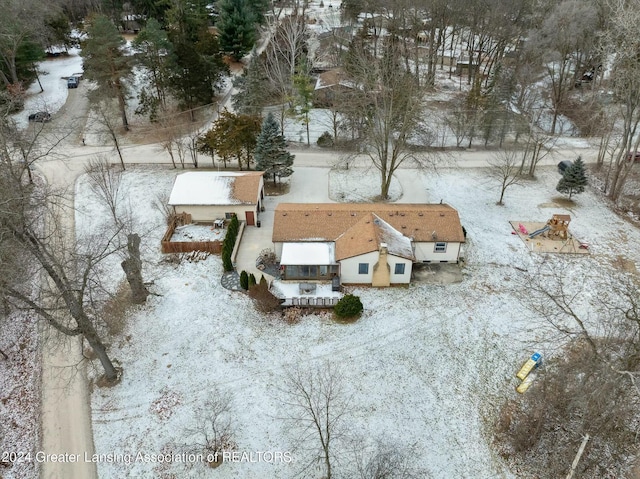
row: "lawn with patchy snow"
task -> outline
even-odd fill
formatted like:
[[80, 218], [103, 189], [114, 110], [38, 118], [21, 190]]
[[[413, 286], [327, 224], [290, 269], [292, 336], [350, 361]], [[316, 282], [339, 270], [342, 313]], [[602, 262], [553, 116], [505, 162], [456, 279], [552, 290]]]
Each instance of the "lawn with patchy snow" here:
[[[176, 264], [162, 260], [158, 243], [164, 229], [161, 215], [150, 207], [149, 198], [171, 187], [172, 171], [135, 168], [124, 173], [122, 189], [145, 230], [145, 277], [155, 282], [146, 304], [129, 312], [125, 333], [112, 340], [111, 353], [125, 369], [121, 385], [93, 391], [93, 423], [97, 453], [152, 454], [181, 450], [187, 443], [186, 430], [196, 425], [195, 410], [204, 403], [214, 386], [232, 393], [238, 452], [293, 451], [294, 463], [244, 462], [224, 464], [213, 472], [200, 463], [101, 462], [99, 466], [100, 477], [207, 477], [255, 479], [295, 477], [303, 457], [290, 428], [279, 419], [286, 415], [280, 390], [284, 373], [297, 364], [310, 367], [327, 360], [341, 367], [353, 400], [348, 422], [352, 435], [362, 438], [358, 447], [367, 451], [378, 439], [414, 452], [411, 458], [424, 477], [513, 477], [491, 449], [487, 422], [503, 400], [514, 396], [514, 371], [534, 349], [552, 355], [534, 314], [523, 307], [514, 294], [524, 270], [543, 260], [529, 253], [516, 235], [512, 235], [509, 221], [546, 221], [554, 213], [571, 213], [573, 233], [591, 245], [591, 256], [548, 256], [545, 260], [581, 279], [605, 266], [620, 254], [636, 262], [640, 241], [639, 231], [612, 213], [593, 191], [577, 196], [575, 206], [567, 210], [554, 203], [557, 174], [553, 168], [542, 169], [538, 180], [508, 190], [504, 207], [496, 206], [497, 186], [482, 169], [442, 170], [437, 175], [415, 172], [422, 177], [422, 192], [403, 191], [404, 197], [426, 191], [434, 203], [441, 199], [457, 208], [468, 234], [462, 283], [440, 286], [415, 284], [405, 288], [355, 289], [366, 309], [355, 324], [336, 324], [327, 314], [310, 315], [294, 326], [258, 314], [246, 296], [220, 287], [222, 268], [218, 257]], [[78, 231], [97, 226], [96, 218], [108, 219], [82, 179], [77, 187]], [[335, 451], [341, 460], [337, 468], [342, 477], [352, 477], [350, 443], [342, 442]], [[115, 286], [123, 277], [115, 260], [109, 273]], [[364, 181], [374, 196], [377, 186], [375, 181]]]

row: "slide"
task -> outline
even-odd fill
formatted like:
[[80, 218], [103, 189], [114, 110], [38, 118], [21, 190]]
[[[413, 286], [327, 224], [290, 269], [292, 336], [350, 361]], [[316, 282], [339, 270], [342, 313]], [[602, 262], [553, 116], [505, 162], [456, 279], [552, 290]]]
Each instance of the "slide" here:
[[545, 225], [544, 227], [533, 232], [529, 235], [529, 238], [533, 238], [549, 230], [550, 229], [549, 225]]

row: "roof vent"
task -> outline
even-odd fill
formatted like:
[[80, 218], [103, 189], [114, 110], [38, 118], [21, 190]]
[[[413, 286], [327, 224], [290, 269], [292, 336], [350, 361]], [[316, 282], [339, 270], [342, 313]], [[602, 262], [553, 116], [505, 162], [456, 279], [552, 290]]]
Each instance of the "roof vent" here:
[[328, 212], [328, 216], [332, 216], [332, 212]]
[[351, 216], [356, 216], [356, 213], [355, 212], [351, 212]]
[[401, 211], [400, 216], [405, 216], [405, 214], [406, 213], [402, 212]]
[[283, 211], [282, 216], [287, 216], [287, 214], [288, 213], [284, 212]]
[[406, 229], [407, 228], [406, 225], [402, 225], [401, 227], [402, 229]]
[[437, 235], [436, 231], [433, 231], [431, 235], [433, 240], [437, 239]]
[[440, 217], [444, 217], [446, 215], [444, 213], [440, 213], [439, 215]]
[[307, 212], [305, 212], [305, 216], [309, 216], [309, 213]]
[[418, 215], [419, 216], [423, 216], [424, 215], [423, 212], [419, 212]]

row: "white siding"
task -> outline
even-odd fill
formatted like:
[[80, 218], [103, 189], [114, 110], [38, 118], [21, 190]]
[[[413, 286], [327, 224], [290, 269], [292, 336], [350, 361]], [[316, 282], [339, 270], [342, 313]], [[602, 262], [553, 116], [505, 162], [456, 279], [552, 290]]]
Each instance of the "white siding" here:
[[256, 212], [256, 205], [248, 205], [224, 205], [220, 206], [190, 205], [175, 205], [173, 210], [177, 213], [185, 212], [192, 215], [192, 222], [211, 222], [216, 219], [221, 218], [225, 219], [225, 213], [235, 213], [240, 221], [246, 221], [245, 211], [254, 211], [254, 221], [258, 219]]
[[[340, 261], [340, 268], [341, 282], [349, 284], [371, 284], [373, 269], [378, 260], [379, 252], [374, 250], [374, 252], [368, 253], [358, 256], [346, 259]], [[367, 263], [369, 267], [367, 274], [359, 274], [358, 272], [360, 263]]]
[[278, 260], [279, 261], [281, 257], [282, 253], [283, 243], [281, 242], [275, 242], [274, 245], [274, 249], [276, 257]]
[[460, 247], [460, 243], [456, 242], [450, 242], [446, 243], [446, 252], [435, 252], [435, 242], [422, 242], [418, 243], [415, 243], [415, 255], [417, 264], [427, 261], [434, 262], [442, 262], [444, 261], [454, 263], [458, 261]]
[[[341, 282], [348, 284], [371, 284], [372, 280], [373, 269], [379, 258], [379, 252], [376, 251], [340, 261]], [[390, 280], [391, 284], [406, 284], [410, 283], [412, 264], [411, 260], [388, 254], [387, 259], [390, 269]], [[395, 263], [405, 263], [405, 273], [401, 275], [395, 274]], [[369, 271], [366, 275], [358, 273], [360, 263], [365, 263], [369, 264]]]
[[[411, 278], [412, 266], [412, 261], [408, 259], [392, 255], [388, 255], [388, 261], [390, 268], [390, 284], [406, 284], [410, 283]], [[395, 274], [395, 265], [399, 263], [405, 264], [405, 270], [404, 274]]]

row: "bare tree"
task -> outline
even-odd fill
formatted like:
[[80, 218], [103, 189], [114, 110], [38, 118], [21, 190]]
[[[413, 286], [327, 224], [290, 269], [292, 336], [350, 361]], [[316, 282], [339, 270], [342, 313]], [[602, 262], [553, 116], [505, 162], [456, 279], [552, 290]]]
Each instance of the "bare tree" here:
[[[528, 476], [565, 477], [584, 436], [588, 434], [593, 438], [580, 461], [580, 477], [596, 479], [608, 474], [626, 478], [634, 463], [629, 456], [634, 447], [636, 432], [634, 423], [640, 391], [637, 382], [640, 372], [637, 359], [640, 351], [640, 310], [637, 293], [639, 287], [636, 276], [614, 271], [601, 265], [587, 273], [566, 268], [563, 261], [550, 259], [530, 270], [520, 277], [515, 291], [524, 306], [537, 314], [539, 327], [550, 349], [554, 351], [533, 387], [521, 401], [508, 401], [503, 408], [497, 427], [497, 437], [503, 454], [509, 455]], [[567, 447], [553, 447], [560, 442]]]
[[489, 160], [490, 170], [490, 174], [500, 182], [500, 196], [497, 205], [504, 205], [503, 200], [506, 190], [511, 186], [521, 184], [522, 178], [520, 170], [520, 161], [518, 161], [516, 152], [511, 150], [501, 150], [495, 154], [493, 158]]
[[635, 161], [628, 161], [627, 153], [637, 151], [640, 147], [640, 64], [637, 54], [640, 48], [640, 40], [637, 34], [637, 26], [640, 19], [640, 8], [635, 2], [625, 2], [621, 0], [612, 0], [609, 5], [612, 11], [609, 27], [603, 39], [607, 51], [612, 59], [612, 77], [617, 104], [616, 116], [622, 119], [622, 130], [620, 146], [611, 164], [605, 187], [608, 191], [609, 197], [616, 202], [620, 199], [628, 177], [634, 166]]
[[48, 149], [45, 144], [29, 149], [17, 148], [13, 141], [17, 136], [9, 123], [2, 119], [0, 133], [0, 267], [4, 273], [0, 279], [0, 295], [14, 308], [31, 310], [63, 335], [85, 337], [102, 363], [107, 380], [117, 380], [118, 373], [109, 356], [106, 347], [95, 325], [98, 318], [98, 308], [93, 299], [99, 295], [100, 282], [98, 269], [105, 259], [118, 252], [117, 232], [112, 234], [101, 233], [82, 241], [76, 241], [73, 229], [69, 224], [69, 216], [73, 215], [73, 209], [63, 192], [56, 191], [50, 186], [29, 183], [25, 174], [26, 167], [35, 160], [31, 153]]
[[114, 171], [103, 156], [92, 159], [86, 169], [92, 191], [99, 197], [109, 210], [115, 232], [121, 232], [126, 239], [127, 256], [121, 263], [132, 292], [131, 301], [135, 304], [141, 304], [145, 302], [149, 293], [143, 280], [142, 271], [142, 264], [140, 250], [140, 236], [133, 232], [133, 226], [132, 215], [130, 211], [121, 211], [119, 190], [122, 176], [120, 171]]
[[318, 463], [322, 465], [325, 479], [332, 479], [336, 449], [336, 444], [344, 435], [345, 421], [351, 406], [351, 397], [346, 390], [342, 373], [338, 367], [334, 364], [327, 362], [316, 368], [312, 369], [304, 369], [298, 366], [287, 372], [284, 382], [283, 392], [285, 396], [282, 401], [287, 411], [286, 420], [298, 431], [300, 447], [306, 449], [310, 454], [310, 461], [304, 466], [305, 470]]
[[595, 33], [598, 25], [597, 11], [591, 1], [565, 0], [555, 6], [543, 22], [540, 28], [533, 31], [529, 42], [530, 48], [537, 50], [546, 69], [547, 74], [551, 84], [551, 97], [553, 104], [553, 115], [551, 127], [551, 134], [555, 134], [558, 115], [564, 105], [568, 92], [574, 85], [576, 76], [586, 58], [594, 47]]
[[431, 477], [424, 471], [418, 470], [413, 464], [412, 458], [419, 456], [412, 448], [404, 449], [394, 444], [391, 444], [386, 441], [378, 441], [374, 448], [369, 448], [363, 447], [363, 443], [367, 443], [364, 438], [360, 438], [354, 448], [355, 457], [353, 462], [357, 473], [357, 477], [361, 479], [416, 479], [420, 478], [425, 479]]
[[235, 425], [232, 417], [233, 403], [233, 396], [227, 391], [221, 390], [215, 385], [208, 398], [196, 412], [196, 426], [186, 430], [189, 444], [187, 447], [197, 454], [203, 454], [207, 460], [210, 467], [216, 467], [222, 463], [225, 451], [235, 450], [236, 446], [233, 438], [235, 434]]
[[120, 142], [120, 137], [118, 113], [115, 109], [115, 104], [112, 99], [104, 96], [103, 92], [97, 91], [90, 95], [93, 106], [93, 111], [95, 115], [94, 123], [99, 136], [111, 142], [118, 155], [122, 169], [126, 169]]
[[434, 138], [419, 138], [422, 133], [430, 131], [421, 122], [424, 111], [424, 89], [419, 86], [416, 78], [399, 63], [398, 45], [388, 42], [384, 46], [383, 58], [372, 56], [366, 49], [352, 45], [347, 71], [358, 85], [359, 107], [365, 118], [365, 130], [360, 142], [360, 149], [365, 152], [380, 175], [380, 195], [383, 200], [388, 198], [390, 185], [395, 171], [402, 165], [409, 162], [425, 167], [429, 162], [429, 157], [424, 153], [417, 153], [414, 144], [421, 143], [423, 147], [428, 145]]
[[280, 20], [276, 18], [269, 27], [274, 34], [265, 51], [265, 71], [272, 85], [273, 90], [278, 94], [281, 105], [280, 115], [281, 121], [281, 129], [284, 130], [284, 121], [285, 115], [291, 103], [295, 97], [294, 78], [299, 70], [305, 63], [310, 66], [314, 59], [308, 55], [308, 45], [309, 31], [307, 26], [305, 13], [306, 9], [306, 2], [302, 5], [296, 5], [292, 14], [287, 16]]
[[104, 155], [97, 155], [91, 159], [85, 169], [89, 179], [89, 185], [94, 194], [100, 198], [102, 202], [109, 210], [114, 224], [116, 225], [121, 222], [117, 211], [120, 200], [121, 171], [114, 170]]

